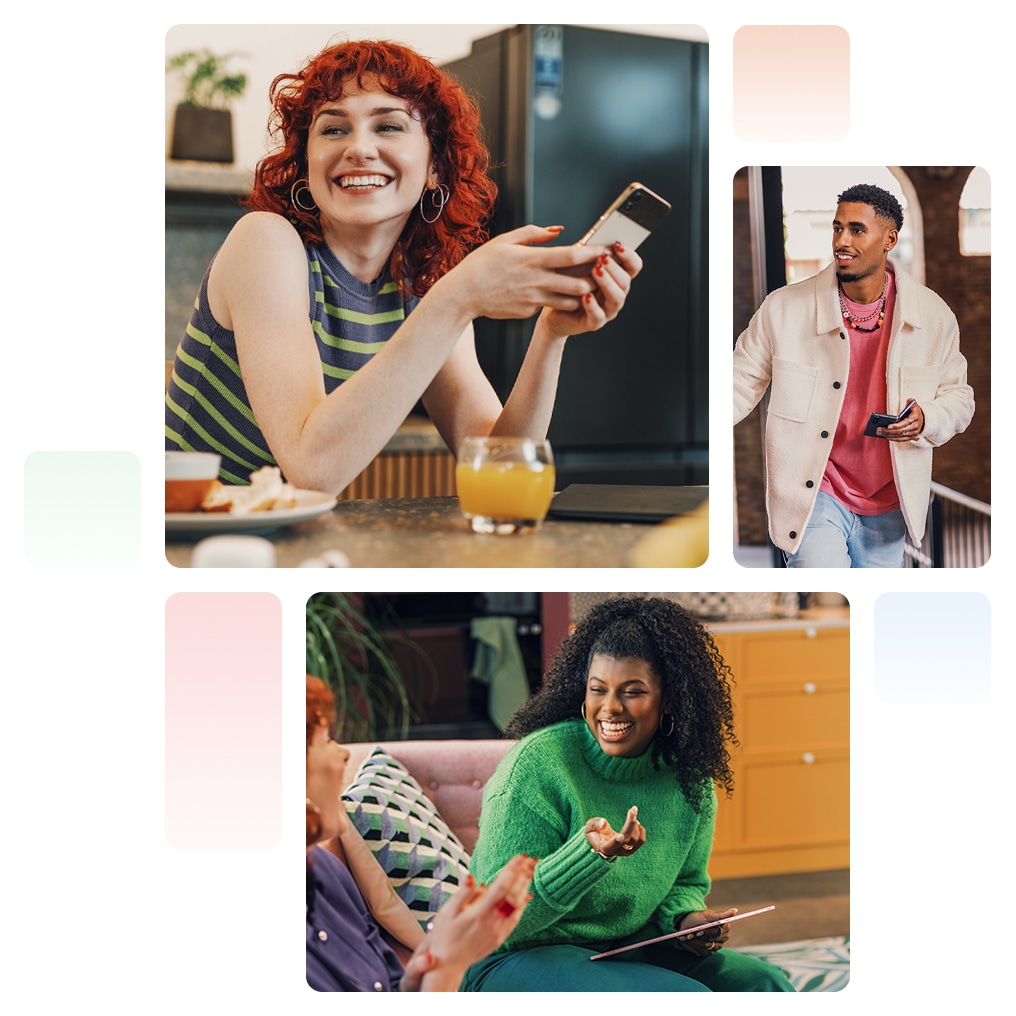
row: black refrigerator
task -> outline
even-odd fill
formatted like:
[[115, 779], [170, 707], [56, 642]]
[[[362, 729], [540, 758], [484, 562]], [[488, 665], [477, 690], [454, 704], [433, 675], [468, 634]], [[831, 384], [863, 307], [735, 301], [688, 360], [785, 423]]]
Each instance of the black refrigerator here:
[[[639, 181], [672, 203], [672, 210], [640, 249], [645, 265], [620, 316], [598, 333], [569, 338], [549, 437], [555, 453], [559, 489], [569, 483], [708, 484], [708, 47], [705, 43], [563, 25], [520, 25], [475, 41], [469, 56], [445, 65], [479, 101], [499, 194], [491, 235], [529, 223], [566, 226], [561, 242], [576, 242], [629, 182]], [[502, 400], [507, 397], [531, 337], [533, 322], [476, 321], [479, 360]]]

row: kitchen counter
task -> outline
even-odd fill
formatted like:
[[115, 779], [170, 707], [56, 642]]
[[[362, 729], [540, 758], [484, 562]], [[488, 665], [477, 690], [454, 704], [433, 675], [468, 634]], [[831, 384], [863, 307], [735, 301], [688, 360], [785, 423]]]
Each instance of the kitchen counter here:
[[743, 621], [702, 620], [704, 624], [713, 632], [726, 634], [733, 633], [763, 631], [785, 631], [834, 628], [850, 628], [850, 614], [849, 607], [816, 607], [800, 611], [794, 617], [780, 617]]
[[[654, 527], [642, 524], [546, 520], [535, 533], [512, 536], [486, 536], [473, 533], [461, 514], [456, 497], [430, 497], [344, 501], [323, 516], [272, 533], [269, 537], [275, 546], [277, 567], [294, 567], [331, 549], [345, 553], [353, 567], [538, 567], [618, 567], [631, 565], [634, 550]], [[169, 535], [166, 542], [167, 560], [176, 567], [188, 567], [195, 540]]]

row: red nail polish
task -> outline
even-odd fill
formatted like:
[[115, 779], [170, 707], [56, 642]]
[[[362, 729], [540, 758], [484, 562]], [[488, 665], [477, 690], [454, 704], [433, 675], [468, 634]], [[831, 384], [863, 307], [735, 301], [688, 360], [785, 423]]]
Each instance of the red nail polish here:
[[623, 253], [625, 248], [623, 246], [620, 242], [616, 242], [614, 246], [617, 251]]

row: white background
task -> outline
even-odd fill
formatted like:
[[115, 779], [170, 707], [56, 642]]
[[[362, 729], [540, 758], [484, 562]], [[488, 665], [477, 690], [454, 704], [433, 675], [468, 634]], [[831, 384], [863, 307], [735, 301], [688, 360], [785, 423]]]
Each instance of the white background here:
[[[25, 457], [36, 450], [128, 450], [142, 461], [144, 527], [141, 564], [130, 569], [32, 569], [23, 562], [21, 496], [10, 497], [0, 741], [4, 778], [3, 998], [12, 1011], [49, 1011], [335, 1012], [349, 1001], [311, 992], [303, 982], [300, 700], [303, 602], [323, 579], [318, 572], [231, 573], [175, 571], [164, 562], [160, 521], [165, 33], [172, 24], [228, 19], [237, 5], [206, 3], [147, 8], [92, 4], [77, 22], [50, 7], [28, 6], [5, 29], [4, 417], [13, 475], [20, 478]], [[798, 1004], [832, 1006], [992, 1004], [1013, 935], [1003, 913], [1013, 902], [1008, 813], [1012, 806], [1012, 665], [1004, 635], [1011, 620], [1013, 543], [1004, 501], [990, 565], [977, 571], [843, 574], [811, 583], [847, 593], [853, 606], [852, 981], [846, 991]], [[712, 558], [692, 573], [362, 571], [345, 577], [355, 589], [763, 589], [799, 583], [787, 573], [739, 570], [729, 554], [731, 446], [729, 415], [731, 176], [745, 164], [983, 165], [992, 176], [997, 289], [1012, 288], [1011, 37], [984, 1], [974, 0], [934, 14], [924, 5], [685, 3], [674, 19], [705, 26], [710, 40]], [[164, 842], [163, 607], [173, 591], [274, 590], [285, 606], [285, 828], [280, 846], [271, 851], [183, 852]], [[732, 133], [732, 38], [740, 24], [840, 24], [851, 38], [851, 134], [837, 143], [741, 143]], [[994, 666], [988, 700], [957, 705], [889, 705], [877, 700], [873, 679], [873, 621], [879, 592], [983, 591], [992, 599]], [[503, 20], [610, 21], [617, 4], [496, 5], [490, 12]], [[382, 1008], [434, 1012], [474, 1006], [469, 995], [371, 1001]], [[1003, 332], [994, 343], [995, 377], [1010, 377], [1013, 343]], [[279, 6], [248, 3], [245, 20], [276, 23]], [[420, 20], [420, 4], [386, 6], [393, 23]], [[744, 1007], [734, 998], [711, 1002], [714, 1012]], [[1002, 409], [994, 431], [1006, 435]]]

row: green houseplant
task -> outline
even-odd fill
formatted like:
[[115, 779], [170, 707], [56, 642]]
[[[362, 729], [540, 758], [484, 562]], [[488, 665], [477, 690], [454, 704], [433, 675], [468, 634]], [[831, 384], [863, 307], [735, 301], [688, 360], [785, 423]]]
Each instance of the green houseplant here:
[[245, 74], [228, 72], [227, 65], [237, 54], [217, 55], [206, 49], [178, 54], [167, 59], [166, 72], [178, 74], [183, 83], [184, 95], [175, 112], [171, 158], [228, 163], [233, 161], [233, 136], [230, 103], [245, 92], [247, 78]]
[[312, 595], [306, 606], [306, 673], [322, 678], [334, 693], [337, 713], [336, 736], [343, 741], [369, 741], [386, 737], [406, 739], [415, 711], [406, 682], [396, 663], [390, 645], [398, 642], [415, 651], [426, 664], [430, 662], [412, 641], [394, 632], [382, 633], [364, 610], [359, 597], [351, 594], [325, 592]]

